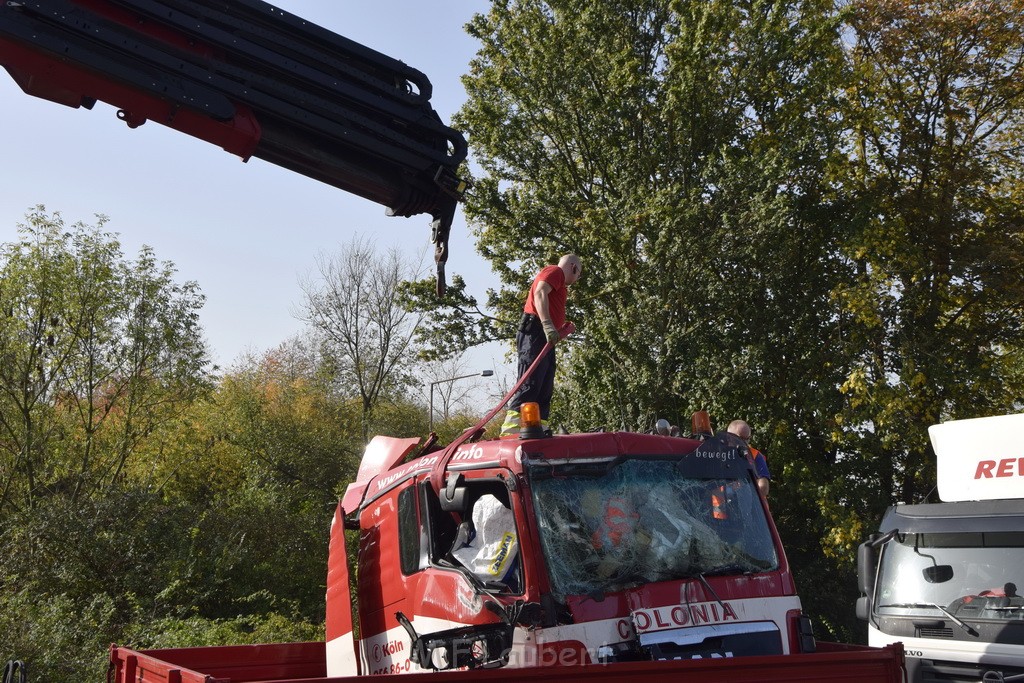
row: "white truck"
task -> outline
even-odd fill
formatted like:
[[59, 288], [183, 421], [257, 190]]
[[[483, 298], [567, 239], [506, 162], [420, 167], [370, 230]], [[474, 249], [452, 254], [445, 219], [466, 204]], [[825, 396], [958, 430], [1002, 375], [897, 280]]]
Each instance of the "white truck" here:
[[1017, 592], [1024, 589], [1024, 413], [945, 422], [928, 428], [937, 463], [937, 486], [940, 504], [896, 504], [888, 509], [877, 532], [858, 549], [858, 577], [862, 595], [857, 604], [858, 617], [868, 622], [869, 644], [877, 647], [901, 641], [905, 647], [910, 681], [1024, 681], [1024, 598]]

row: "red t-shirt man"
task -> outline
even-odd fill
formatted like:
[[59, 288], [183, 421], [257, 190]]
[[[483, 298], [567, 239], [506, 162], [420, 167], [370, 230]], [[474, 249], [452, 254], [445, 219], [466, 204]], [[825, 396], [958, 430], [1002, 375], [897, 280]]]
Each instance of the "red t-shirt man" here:
[[[518, 377], [522, 378], [548, 342], [555, 345], [560, 338], [560, 331], [566, 325], [565, 312], [567, 288], [578, 280], [581, 270], [579, 258], [573, 254], [565, 254], [559, 261], [558, 265], [550, 265], [543, 268], [534, 279], [524, 305], [524, 311], [517, 333]], [[547, 354], [538, 364], [534, 372], [521, 386], [511, 399], [501, 433], [502, 437], [519, 434], [519, 407], [526, 402], [538, 402], [542, 421], [546, 426], [548, 421], [555, 374], [555, 353]]]
[[548, 316], [556, 329], [560, 329], [565, 324], [565, 305], [567, 292], [565, 274], [558, 265], [550, 265], [543, 268], [534, 279], [524, 305], [524, 313], [537, 316], [538, 312], [536, 302], [538, 286], [545, 282], [549, 288], [547, 292]]

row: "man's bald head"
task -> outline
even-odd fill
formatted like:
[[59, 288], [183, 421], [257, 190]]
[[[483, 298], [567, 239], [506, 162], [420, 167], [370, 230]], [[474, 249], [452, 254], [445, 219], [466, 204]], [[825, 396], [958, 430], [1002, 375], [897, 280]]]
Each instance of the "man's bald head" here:
[[562, 270], [565, 276], [565, 281], [566, 285], [570, 285], [577, 281], [580, 275], [582, 270], [579, 258], [576, 254], [565, 254], [560, 259], [558, 265]]
[[748, 424], [742, 420], [733, 420], [729, 425], [727, 429], [728, 432], [735, 435], [744, 441], [749, 442], [751, 435], [751, 430]]

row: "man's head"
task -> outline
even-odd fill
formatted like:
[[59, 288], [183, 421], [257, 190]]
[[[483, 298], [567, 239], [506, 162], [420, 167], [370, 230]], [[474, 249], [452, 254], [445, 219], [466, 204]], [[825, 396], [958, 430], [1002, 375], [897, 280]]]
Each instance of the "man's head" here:
[[749, 426], [744, 420], [734, 420], [729, 425], [727, 431], [730, 433], [735, 435], [745, 442], [749, 442], [752, 434]]
[[581, 273], [581, 266], [579, 258], [574, 254], [567, 254], [562, 256], [559, 261], [558, 265], [562, 270], [565, 276], [565, 281], [566, 285], [570, 285], [577, 281]]

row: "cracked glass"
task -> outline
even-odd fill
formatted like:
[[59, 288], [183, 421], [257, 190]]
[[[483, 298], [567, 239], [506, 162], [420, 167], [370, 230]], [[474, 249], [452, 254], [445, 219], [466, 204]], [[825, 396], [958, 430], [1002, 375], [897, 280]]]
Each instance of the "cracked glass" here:
[[555, 596], [562, 601], [568, 595], [591, 595], [622, 590], [639, 584], [712, 575], [757, 573], [778, 568], [778, 559], [755, 482], [749, 477], [709, 477], [706, 465], [697, 477], [675, 461], [646, 458], [623, 458], [583, 464], [570, 461], [558, 466], [544, 463], [528, 468], [542, 549]]

